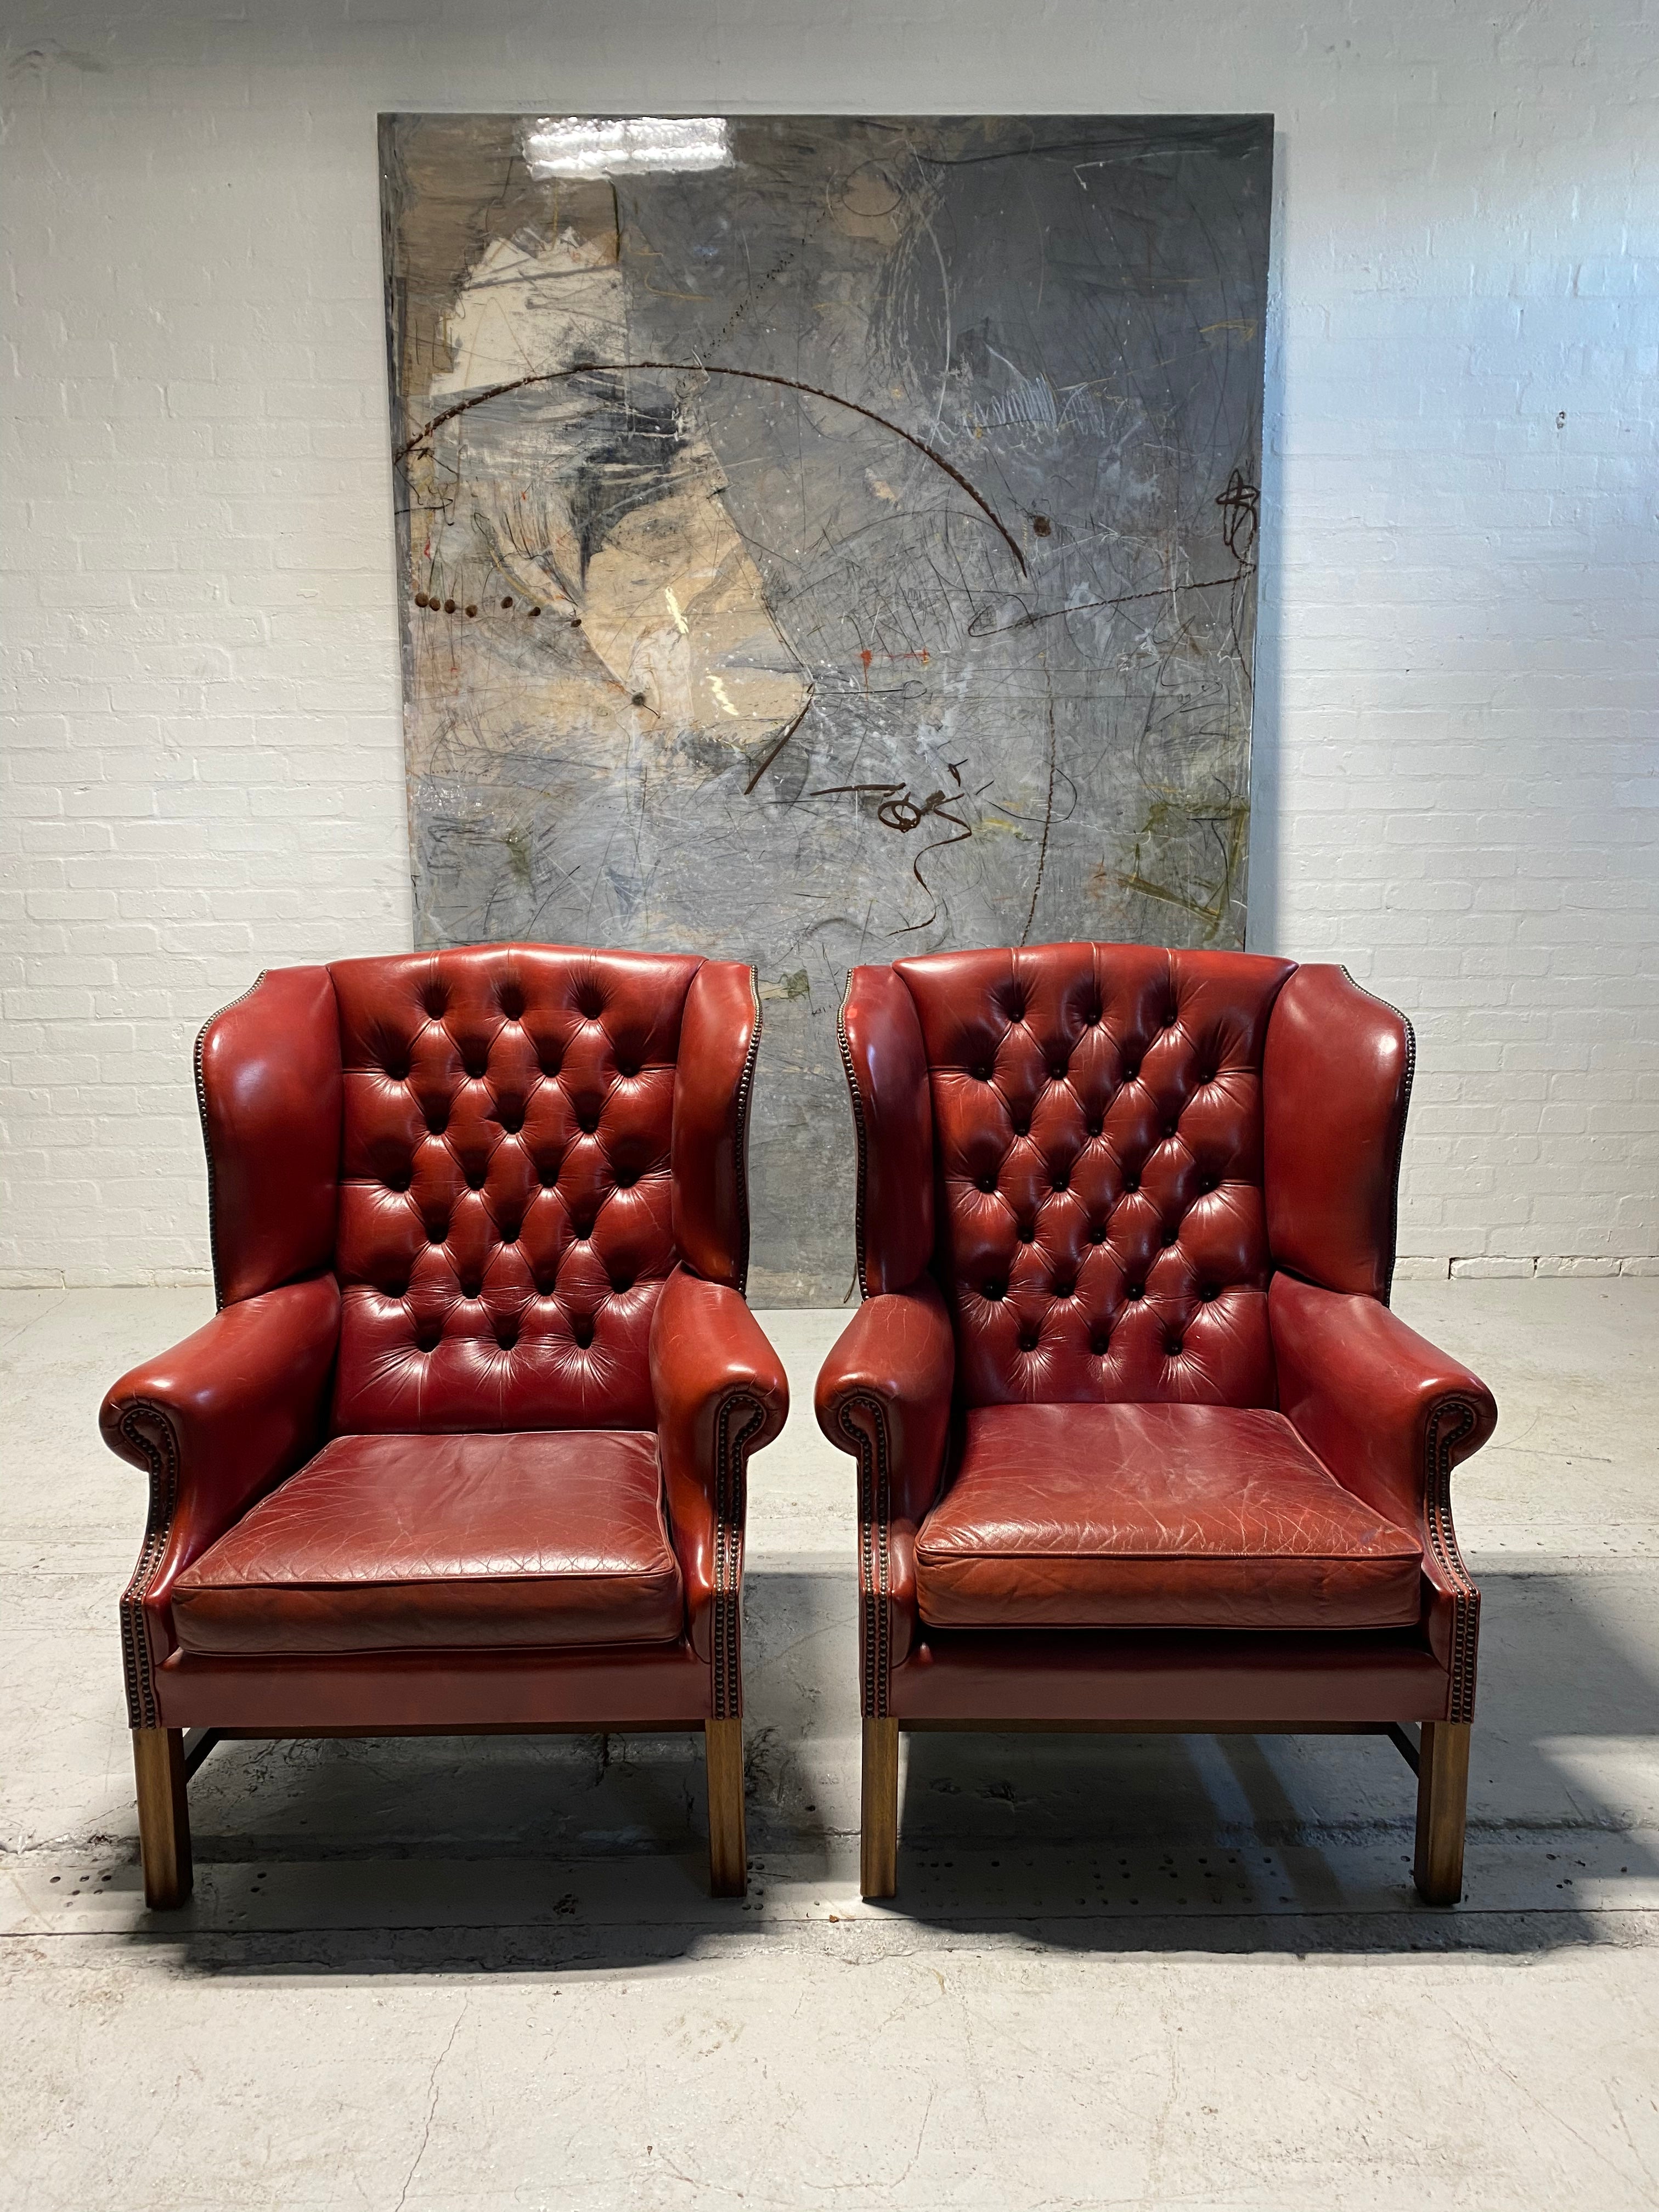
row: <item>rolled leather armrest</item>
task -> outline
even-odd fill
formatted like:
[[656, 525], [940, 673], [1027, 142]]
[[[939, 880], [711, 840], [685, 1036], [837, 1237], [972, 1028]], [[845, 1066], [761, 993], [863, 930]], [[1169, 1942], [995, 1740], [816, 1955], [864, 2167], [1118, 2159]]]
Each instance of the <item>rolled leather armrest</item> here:
[[1419, 1527], [1443, 1458], [1446, 1471], [1484, 1444], [1496, 1426], [1496, 1407], [1490, 1390], [1471, 1370], [1423, 1339], [1371, 1296], [1329, 1291], [1280, 1273], [1273, 1279], [1268, 1308], [1282, 1411], [1337, 1480], [1403, 1527]]
[[860, 1307], [823, 1365], [814, 1396], [817, 1419], [830, 1442], [858, 1459], [865, 1711], [872, 1717], [885, 1713], [888, 1677], [914, 1646], [915, 1626], [915, 1546], [916, 1529], [937, 1498], [944, 1471], [954, 1380], [954, 1339], [948, 1311], [937, 1285], [926, 1275], [905, 1291], [872, 1296]]
[[143, 1550], [121, 1605], [132, 1725], [155, 1725], [151, 1677], [173, 1646], [168, 1601], [175, 1577], [231, 1527], [249, 1505], [310, 1456], [321, 1440], [338, 1337], [340, 1300], [336, 1278], [326, 1273], [228, 1305], [193, 1334], [122, 1376], [103, 1400], [99, 1425], [107, 1444], [149, 1475], [149, 1512]]
[[1473, 1709], [1480, 1595], [1461, 1558], [1451, 1512], [1450, 1479], [1453, 1468], [1486, 1442], [1497, 1424], [1492, 1394], [1471, 1370], [1412, 1330], [1374, 1297], [1328, 1291], [1280, 1273], [1270, 1285], [1269, 1314], [1282, 1412], [1336, 1480], [1420, 1540], [1431, 1599], [1425, 1615], [1431, 1642], [1453, 1677], [1450, 1719], [1468, 1720]]
[[746, 1510], [745, 1470], [748, 1455], [776, 1438], [787, 1419], [789, 1391], [781, 1364], [739, 1292], [678, 1269], [670, 1276], [657, 1304], [649, 1340], [650, 1373], [673, 1540], [686, 1586], [689, 1629], [693, 1649], [714, 1667], [716, 1717], [740, 1711], [737, 1605]]

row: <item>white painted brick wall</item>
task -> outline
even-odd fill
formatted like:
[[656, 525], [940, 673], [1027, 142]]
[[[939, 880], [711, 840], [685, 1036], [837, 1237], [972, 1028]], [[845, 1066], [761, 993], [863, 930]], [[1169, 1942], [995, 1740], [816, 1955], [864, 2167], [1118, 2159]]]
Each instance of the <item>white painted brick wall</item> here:
[[1273, 110], [1281, 136], [1268, 400], [1253, 943], [1348, 965], [1418, 1022], [1421, 1069], [1401, 1217], [1412, 1270], [1659, 1267], [1659, 14], [1643, 3], [1370, 6], [1259, 0], [286, 0], [281, 8], [224, 0], [9, 0], [3, 9], [5, 419], [0, 533], [4, 1184], [0, 1192], [0, 1281], [194, 1280], [204, 1268], [205, 1212], [188, 1054], [199, 1020], [264, 965], [406, 945], [409, 928], [373, 118], [382, 106], [587, 110]]

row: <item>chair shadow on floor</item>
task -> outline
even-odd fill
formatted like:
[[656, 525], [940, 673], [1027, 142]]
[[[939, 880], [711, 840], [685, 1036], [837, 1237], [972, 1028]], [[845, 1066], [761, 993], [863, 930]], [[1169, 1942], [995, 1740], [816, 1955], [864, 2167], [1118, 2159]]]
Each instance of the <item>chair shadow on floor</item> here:
[[[1415, 1781], [1388, 1738], [950, 1734], [905, 1737], [898, 1894], [878, 1918], [1074, 1951], [1531, 1953], [1617, 1938], [1621, 1889], [1646, 1908], [1659, 1875], [1659, 1831], [1639, 1826], [1626, 1801], [1659, 1780], [1659, 1632], [1651, 1566], [1565, 1571], [1545, 1562], [1483, 1574], [1482, 1675], [1471, 1771], [1466, 1902], [1449, 1911], [1422, 1905], [1410, 1886]], [[222, 1746], [193, 1783], [199, 1903], [175, 1924], [186, 1961], [214, 1972], [546, 1972], [665, 1964], [764, 1933], [813, 1942], [812, 1923], [767, 1918], [769, 1865], [811, 1880], [856, 1854], [856, 1589], [850, 1571], [752, 1567], [749, 1575], [746, 1752], [752, 1880], [746, 1901], [708, 1898], [701, 1746], [687, 1737], [415, 1739]], [[1594, 1884], [1594, 1911], [1572, 1893]]]
[[[919, 1735], [905, 1738], [899, 1893], [893, 1908], [924, 1925], [1039, 1929], [1043, 1941], [1071, 1948], [1386, 1950], [1431, 1948], [1533, 1951], [1607, 1939], [1626, 1890], [1632, 1909], [1652, 1909], [1659, 1872], [1659, 1831], [1638, 1823], [1659, 1781], [1659, 1623], [1652, 1567], [1566, 1571], [1545, 1563], [1482, 1573], [1481, 1680], [1472, 1750], [1465, 1901], [1450, 1911], [1424, 1905], [1411, 1886], [1416, 1780], [1386, 1736]], [[1578, 1909], [1574, 1891], [1592, 1888], [1597, 1909]]]

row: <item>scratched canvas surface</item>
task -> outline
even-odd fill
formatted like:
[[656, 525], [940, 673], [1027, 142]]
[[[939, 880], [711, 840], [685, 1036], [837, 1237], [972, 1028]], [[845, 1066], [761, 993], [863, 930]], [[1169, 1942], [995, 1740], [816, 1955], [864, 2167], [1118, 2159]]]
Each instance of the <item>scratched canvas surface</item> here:
[[750, 1147], [757, 1301], [839, 1304], [853, 1278], [853, 1144], [835, 1023], [848, 965], [945, 947], [1087, 938], [1238, 947], [1243, 941], [1271, 125], [1268, 118], [940, 119], [749, 118], [697, 124], [684, 163], [641, 123], [608, 125], [621, 153], [562, 156], [557, 118], [403, 115], [381, 118], [383, 193], [416, 940], [425, 945], [507, 939], [703, 951], [756, 963], [766, 1021]]

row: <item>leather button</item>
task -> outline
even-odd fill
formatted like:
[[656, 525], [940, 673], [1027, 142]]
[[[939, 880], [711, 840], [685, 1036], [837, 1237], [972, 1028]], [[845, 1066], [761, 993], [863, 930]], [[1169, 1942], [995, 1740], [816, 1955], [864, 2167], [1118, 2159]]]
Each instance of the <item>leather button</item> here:
[[994, 1193], [997, 1186], [995, 1175], [981, 1176], [977, 1180], [977, 1187], [984, 1193]]
[[1009, 1010], [1009, 1018], [1012, 1023], [1017, 1024], [1024, 1021], [1026, 1011], [1025, 1003], [1022, 999], [1018, 999], [1011, 1003]]
[[1200, 1180], [1198, 1188], [1201, 1194], [1208, 1194], [1213, 1192], [1217, 1186], [1215, 1177], [1206, 1177]]
[[1090, 1121], [1087, 1126], [1088, 1134], [1093, 1138], [1098, 1138], [1103, 1132], [1103, 1121], [1097, 1117]]
[[1127, 1082], [1136, 1079], [1139, 1073], [1139, 1063], [1125, 1066], [1121, 1079]]
[[1104, 1356], [1108, 1352], [1109, 1346], [1109, 1340], [1103, 1336], [1097, 1336], [1091, 1340], [1091, 1352], [1097, 1356]]
[[600, 1012], [602, 1002], [597, 991], [588, 989], [580, 994], [577, 1001], [578, 1010], [585, 1018], [591, 1021], [597, 1019]]
[[1006, 1286], [999, 1281], [993, 1280], [985, 1282], [983, 1288], [983, 1294], [987, 1299], [994, 1302], [1000, 1300], [1004, 1295]]
[[1218, 1295], [1218, 1286], [1214, 1285], [1205, 1285], [1200, 1291], [1200, 1297], [1206, 1303], [1212, 1302]]
[[442, 1136], [447, 1130], [448, 1116], [447, 1112], [435, 1115], [428, 1115], [427, 1124], [428, 1133], [436, 1136]]
[[1023, 1225], [1018, 1231], [1020, 1242], [1027, 1243], [1034, 1243], [1036, 1234], [1035, 1224]]
[[975, 1079], [988, 1082], [991, 1075], [991, 1069], [988, 1065], [981, 1063], [975, 1066], [971, 1072]]
[[500, 1224], [499, 1234], [504, 1245], [512, 1245], [517, 1242], [521, 1230], [521, 1224], [516, 1222], [504, 1222]]
[[635, 1279], [631, 1278], [613, 1279], [611, 1285], [614, 1293], [620, 1295], [624, 1294], [633, 1287]]
[[639, 1074], [639, 1064], [632, 1062], [617, 1062], [617, 1075], [624, 1079], [632, 1079]]
[[617, 1188], [627, 1189], [633, 1188], [638, 1180], [637, 1175], [634, 1170], [626, 1170], [616, 1171], [615, 1182]]
[[1088, 1026], [1098, 1026], [1103, 1018], [1103, 1009], [1098, 1005], [1091, 1010], [1085, 1018]]
[[485, 1178], [483, 1175], [469, 1172], [465, 1176], [466, 1187], [475, 1194], [482, 1189]]
[[1164, 1123], [1164, 1133], [1166, 1139], [1174, 1137], [1177, 1133], [1178, 1121], [1171, 1119]]
[[516, 1108], [499, 1110], [498, 1116], [500, 1126], [505, 1133], [516, 1134], [522, 1129], [524, 1118], [521, 1111]]
[[1097, 1224], [1089, 1231], [1090, 1243], [1097, 1245], [1105, 1242], [1108, 1233], [1105, 1224]]
[[1166, 1030], [1173, 1028], [1176, 1024], [1177, 1018], [1177, 1012], [1173, 1006], [1165, 1011], [1161, 1025]]
[[1165, 1352], [1168, 1357], [1176, 1357], [1182, 1353], [1183, 1347], [1182, 1339], [1176, 1338], [1166, 1340]]
[[1162, 1236], [1162, 1243], [1166, 1249], [1176, 1243], [1178, 1231], [1173, 1228], [1166, 1228]]
[[410, 1071], [407, 1064], [398, 1066], [389, 1066], [384, 1071], [388, 1079], [395, 1082], [402, 1083], [407, 1081]]
[[1051, 1079], [1057, 1083], [1065, 1082], [1068, 1073], [1067, 1064], [1062, 1062], [1052, 1065], [1048, 1070]]
[[482, 1282], [474, 1281], [461, 1285], [462, 1296], [471, 1301], [476, 1301], [480, 1297], [482, 1291]]
[[1029, 1134], [1030, 1127], [1029, 1120], [1021, 1119], [1013, 1122], [1012, 1129], [1015, 1135], [1023, 1137]]
[[433, 986], [424, 993], [422, 1001], [423, 1009], [429, 1018], [441, 1018], [446, 1009], [447, 997], [441, 987]]
[[1019, 1347], [1023, 1352], [1029, 1352], [1035, 1351], [1037, 1347], [1039, 1340], [1036, 1335], [1027, 1333], [1022, 1334], [1018, 1340]]
[[1125, 1194], [1133, 1194], [1138, 1192], [1139, 1186], [1139, 1176], [1131, 1176], [1125, 1178], [1123, 1188]]
[[1143, 1297], [1143, 1287], [1138, 1284], [1128, 1287], [1126, 1295], [1130, 1301], [1138, 1301]]
[[583, 1133], [591, 1134], [596, 1131], [598, 1125], [598, 1117], [588, 1114], [583, 1114], [578, 1117], [578, 1126]]
[[470, 1080], [478, 1080], [483, 1079], [486, 1072], [487, 1061], [470, 1060], [465, 1064], [465, 1072]]
[[1066, 1172], [1062, 1171], [1054, 1176], [1052, 1185], [1053, 1189], [1058, 1193], [1064, 1193], [1069, 1187], [1069, 1176]]
[[586, 1241], [591, 1237], [593, 1224], [591, 1221], [578, 1223], [573, 1221], [572, 1227], [573, 1235], [577, 1241]]
[[586, 1317], [578, 1317], [572, 1320], [571, 1326], [573, 1338], [578, 1347], [586, 1348], [592, 1343], [594, 1332], [592, 1319]]
[[504, 1351], [511, 1351], [518, 1341], [519, 1329], [515, 1321], [507, 1321], [497, 1325], [496, 1340], [499, 1347]]
[[517, 1022], [521, 1018], [524, 1010], [524, 1000], [517, 991], [507, 988], [498, 994], [498, 1004], [504, 1018], [511, 1022]]
[[1054, 1296], [1062, 1300], [1070, 1298], [1075, 1292], [1075, 1284], [1069, 1282], [1056, 1283], [1054, 1288]]
[[422, 1326], [416, 1333], [416, 1343], [417, 1350], [428, 1354], [435, 1349], [441, 1338], [441, 1329], [435, 1325], [428, 1323]]
[[436, 1245], [443, 1243], [448, 1236], [450, 1224], [447, 1221], [439, 1225], [428, 1224], [427, 1227], [427, 1235], [429, 1244]]

